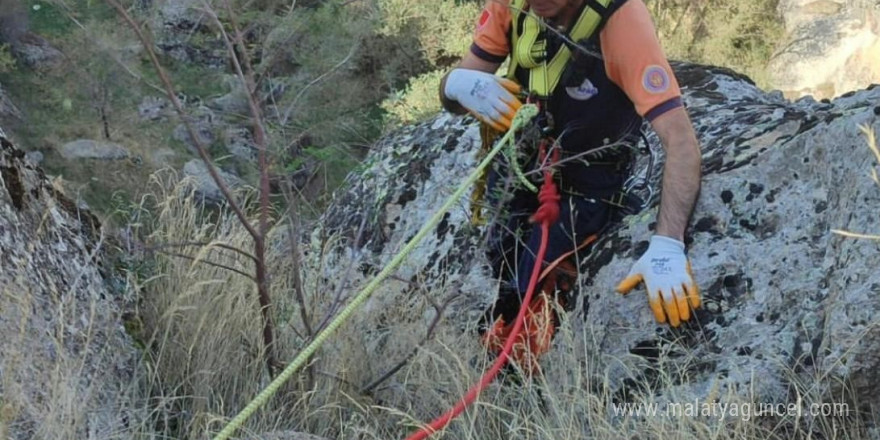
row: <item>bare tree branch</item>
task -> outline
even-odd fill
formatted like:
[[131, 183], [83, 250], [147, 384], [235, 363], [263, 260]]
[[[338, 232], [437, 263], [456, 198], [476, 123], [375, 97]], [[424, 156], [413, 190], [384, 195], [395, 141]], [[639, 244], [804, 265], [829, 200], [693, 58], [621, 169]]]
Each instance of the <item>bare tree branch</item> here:
[[117, 0], [106, 0], [128, 24], [138, 37], [147, 53], [162, 82], [165, 92], [181, 119], [200, 157], [205, 164], [209, 174], [223, 195], [226, 201], [243, 226], [252, 237], [257, 238], [258, 233], [250, 224], [246, 216], [234, 199], [231, 192], [223, 179], [219, 174], [204, 146], [200, 141], [185, 111], [176, 94], [172, 83], [157, 57], [150, 41], [130, 15]]
[[[317, 328], [318, 333], [324, 328], [335, 315], [342, 303], [342, 295], [345, 289], [346, 283], [345, 285], [344, 280], [350, 279], [351, 270], [354, 268], [353, 259], [352, 259], [343, 275], [338, 278], [343, 281], [338, 284], [334, 293], [334, 298], [328, 311], [321, 323]], [[366, 216], [363, 216], [361, 223], [359, 226], [354, 245], [355, 249], [359, 249], [361, 240], [366, 223]]]
[[291, 103], [284, 112], [283, 116], [280, 121], [282, 125], [286, 125], [290, 119], [291, 113], [296, 106], [300, 98], [313, 86], [317, 84], [333, 73], [349, 61], [356, 52], [358, 45], [354, 44], [346, 57], [327, 71], [320, 75], [304, 86], [294, 98]]
[[221, 268], [238, 274], [246, 277], [251, 280], [256, 281], [253, 275], [247, 273], [229, 266], [207, 260], [202, 259], [198, 259], [189, 255], [161, 250], [157, 252], [167, 255], [181, 258], [205, 264], [211, 266]]
[[359, 390], [360, 394], [370, 394], [381, 384], [389, 379], [407, 364], [427, 342], [431, 340], [437, 326], [442, 319], [449, 304], [461, 295], [456, 293], [447, 298], [442, 304], [438, 304], [426, 295], [426, 299], [430, 302], [436, 313], [428, 327], [426, 334], [423, 338], [411, 351], [407, 356], [384, 374]]
[[181, 243], [166, 243], [150, 246], [146, 246], [142, 245], [141, 249], [145, 252], [161, 251], [165, 248], [198, 246], [207, 247], [215, 247], [232, 251], [241, 255], [255, 262], [257, 261], [253, 255], [245, 251], [235, 247], [221, 243], [201, 242], [183, 242]]
[[[255, 269], [259, 300], [264, 323], [263, 335], [267, 350], [267, 363], [270, 373], [274, 376], [278, 364], [274, 352], [274, 333], [272, 319], [272, 303], [269, 291], [268, 275], [265, 256], [265, 241], [269, 228], [269, 191], [268, 164], [265, 132], [263, 127], [260, 109], [255, 96], [258, 92], [253, 82], [253, 72], [240, 29], [235, 20], [235, 14], [228, 1], [224, 2], [234, 33], [234, 39], [230, 38], [215, 12], [205, 0], [205, 11], [214, 22], [222, 36], [232, 63], [246, 93], [254, 132], [254, 142], [257, 147], [258, 153], [260, 184], [259, 207], [260, 211], [258, 233], [254, 238], [254, 251], [257, 262]], [[236, 46], [240, 53], [235, 53]]]

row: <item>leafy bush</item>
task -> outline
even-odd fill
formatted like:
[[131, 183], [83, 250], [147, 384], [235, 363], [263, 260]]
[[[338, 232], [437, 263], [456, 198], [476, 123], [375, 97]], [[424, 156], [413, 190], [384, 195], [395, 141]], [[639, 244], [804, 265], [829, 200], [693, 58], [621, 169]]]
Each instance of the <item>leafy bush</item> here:
[[382, 109], [387, 112], [385, 123], [387, 128], [392, 128], [421, 121], [437, 114], [440, 110], [440, 105], [438, 97], [438, 90], [440, 81], [445, 71], [441, 70], [436, 70], [411, 79], [406, 89], [395, 93], [382, 103]]
[[648, 2], [667, 55], [672, 58], [731, 68], [752, 78], [759, 86], [768, 87], [766, 66], [783, 34], [782, 23], [776, 12], [777, 0], [761, 0], [750, 2], [742, 2], [735, 0], [657, 0]]
[[479, 15], [480, 4], [472, 2], [464, 3], [453, 0], [427, 1], [395, 0], [378, 0], [382, 20], [379, 33], [401, 37], [412, 36], [419, 42], [420, 48], [433, 67], [449, 67], [468, 49], [476, 20]]
[[0, 44], [0, 73], [5, 73], [13, 71], [15, 67], [15, 60], [12, 55], [9, 48], [9, 44]]

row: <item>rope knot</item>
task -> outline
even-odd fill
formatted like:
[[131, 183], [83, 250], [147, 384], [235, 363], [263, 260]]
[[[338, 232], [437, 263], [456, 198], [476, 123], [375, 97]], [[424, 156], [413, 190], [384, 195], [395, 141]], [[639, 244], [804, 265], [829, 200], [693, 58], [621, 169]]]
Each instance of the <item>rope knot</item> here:
[[560, 213], [559, 201], [560, 197], [557, 186], [553, 180], [549, 177], [542, 185], [538, 197], [540, 205], [536, 212], [531, 216], [530, 221], [534, 223], [544, 223], [551, 224], [557, 221]]

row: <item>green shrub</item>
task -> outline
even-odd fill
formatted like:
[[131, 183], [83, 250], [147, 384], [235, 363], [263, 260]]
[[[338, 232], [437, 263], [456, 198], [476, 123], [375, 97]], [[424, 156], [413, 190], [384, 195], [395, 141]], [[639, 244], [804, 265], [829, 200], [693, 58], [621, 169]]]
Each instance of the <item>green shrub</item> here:
[[440, 103], [438, 97], [438, 90], [440, 81], [446, 70], [436, 70], [411, 79], [406, 89], [395, 93], [382, 103], [382, 109], [387, 112], [385, 122], [386, 128], [395, 128], [402, 125], [415, 123], [428, 118], [440, 112]]
[[13, 71], [15, 68], [15, 60], [12, 55], [9, 48], [9, 44], [0, 44], [0, 73], [7, 73]]
[[768, 87], [766, 68], [770, 58], [783, 34], [782, 22], [775, 10], [779, 0], [761, 0], [750, 2], [741, 2], [737, 0], [657, 0], [648, 2], [667, 55], [672, 58], [731, 68], [752, 78], [759, 86]]
[[419, 43], [419, 48], [424, 54], [433, 67], [449, 67], [469, 48], [476, 20], [479, 15], [480, 3], [468, 2], [464, 3], [453, 0], [427, 1], [395, 0], [378, 0], [381, 18], [379, 33], [401, 37], [414, 37]]

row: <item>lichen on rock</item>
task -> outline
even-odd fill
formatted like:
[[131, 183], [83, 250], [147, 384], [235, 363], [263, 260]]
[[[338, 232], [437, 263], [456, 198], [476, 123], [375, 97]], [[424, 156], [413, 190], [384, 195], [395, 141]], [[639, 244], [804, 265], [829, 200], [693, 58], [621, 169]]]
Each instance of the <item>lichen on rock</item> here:
[[[831, 228], [865, 231], [875, 225], [880, 191], [866, 174], [873, 159], [857, 127], [862, 123], [879, 129], [875, 106], [880, 100], [880, 87], [854, 93], [825, 104], [806, 98], [791, 103], [779, 94], [761, 91], [746, 78], [728, 70], [681, 63], [674, 66], [703, 151], [703, 187], [688, 235], [688, 251], [705, 303], [692, 321], [677, 330], [655, 324], [642, 290], [621, 297], [612, 290], [646, 246], [654, 227], [657, 199], [643, 212], [629, 217], [605, 234], [580, 263], [580, 302], [564, 327], [594, 343], [564, 347], [557, 341], [556, 350], [574, 350], [608, 368], [605, 378], [618, 399], [634, 392], [657, 393], [660, 399], [709, 398], [720, 390], [768, 402], [787, 402], [794, 382], [810, 384], [816, 400], [841, 391], [845, 385], [860, 403], [878, 406], [880, 351], [880, 274], [876, 270], [877, 242], [832, 235]], [[444, 114], [430, 121], [395, 132], [377, 144], [363, 172], [349, 176], [347, 187], [337, 195], [317, 234], [342, 236], [335, 251], [324, 259], [329, 284], [339, 265], [352, 264], [359, 269], [351, 283], [370, 278], [398, 252], [475, 165], [480, 142], [474, 120]], [[445, 322], [455, 328], [472, 328], [485, 306], [493, 301], [497, 288], [485, 261], [485, 230], [469, 223], [469, 202], [463, 199], [397, 272], [395, 280], [367, 303], [365, 314], [387, 315], [412, 308], [414, 282], [422, 293], [460, 291]], [[668, 359], [678, 359], [679, 379], [654, 384], [661, 388], [641, 389], [671, 365], [656, 363], [660, 352]], [[387, 347], [377, 343], [370, 353], [380, 359], [387, 358]], [[553, 369], [551, 352], [546, 372], [548, 379], [568, 373]], [[432, 315], [426, 312], [412, 328], [425, 328]], [[658, 189], [661, 163], [656, 163], [653, 183]], [[655, 134], [648, 135], [650, 142], [659, 149]]]
[[5, 138], [0, 130], [0, 336], [0, 406], [3, 412], [1, 423], [10, 439], [54, 438], [101, 439], [112, 438], [139, 421], [139, 417], [129, 400], [137, 353], [121, 323], [121, 300], [106, 287], [101, 271], [104, 236], [99, 222], [91, 213], [79, 209], [51, 185], [42, 172]]

